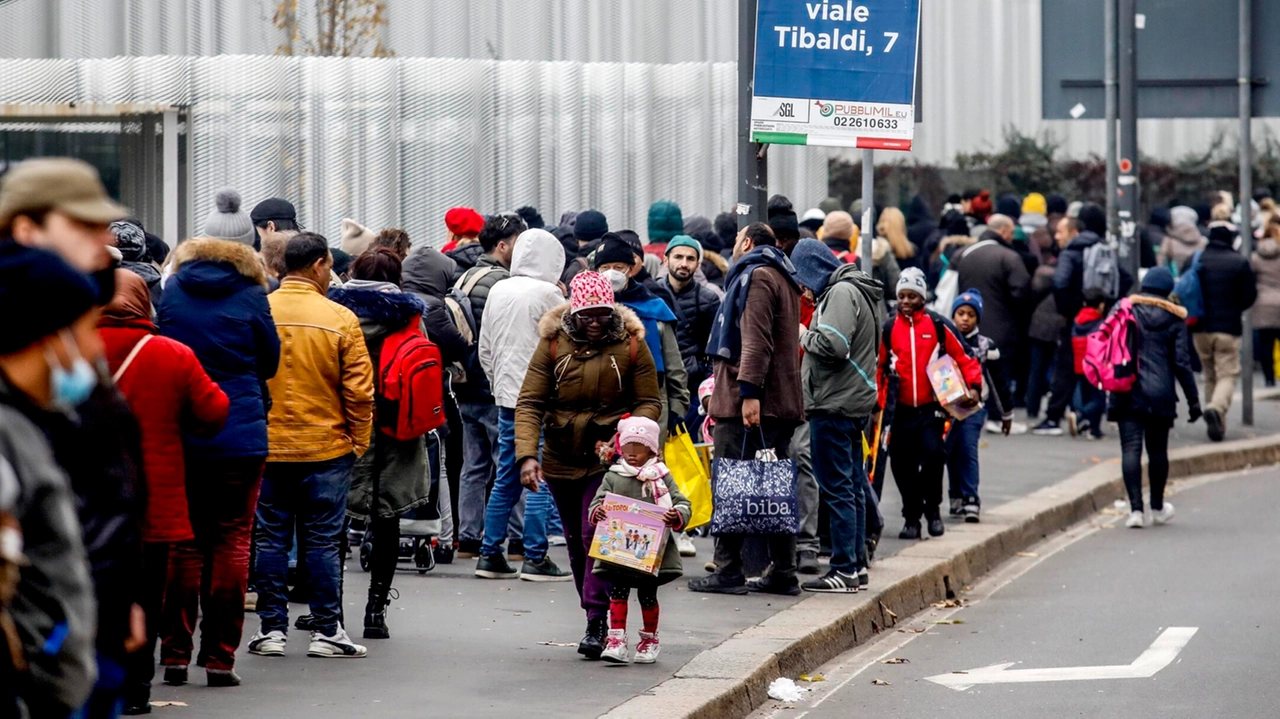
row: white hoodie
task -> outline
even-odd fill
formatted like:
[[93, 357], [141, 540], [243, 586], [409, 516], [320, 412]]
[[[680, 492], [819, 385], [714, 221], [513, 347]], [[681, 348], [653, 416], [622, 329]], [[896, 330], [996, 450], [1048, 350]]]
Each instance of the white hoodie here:
[[528, 365], [540, 341], [538, 322], [545, 313], [564, 302], [564, 297], [557, 283], [566, 263], [562, 244], [546, 230], [529, 229], [519, 235], [514, 248], [509, 278], [500, 281], [494, 285], [487, 299], [478, 348], [479, 363], [489, 379], [497, 406], [511, 409], [515, 408]]

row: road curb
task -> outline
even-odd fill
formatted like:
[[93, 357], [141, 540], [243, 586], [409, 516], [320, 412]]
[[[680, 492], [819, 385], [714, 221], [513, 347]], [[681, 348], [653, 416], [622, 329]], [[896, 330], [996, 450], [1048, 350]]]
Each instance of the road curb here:
[[[1114, 460], [1091, 467], [1059, 482], [983, 513], [982, 524], [953, 524], [944, 537], [915, 544], [896, 555], [877, 562], [872, 575], [872, 591], [849, 595], [815, 594], [694, 657], [667, 681], [603, 714], [604, 719], [650, 719], [655, 716], [698, 718], [743, 717], [768, 701], [766, 687], [775, 677], [796, 677], [869, 640], [932, 603], [942, 601], [1027, 547], [1092, 515], [1125, 495], [1119, 462]], [[1170, 479], [1280, 464], [1280, 434], [1252, 439], [1178, 449], [1170, 451]]]

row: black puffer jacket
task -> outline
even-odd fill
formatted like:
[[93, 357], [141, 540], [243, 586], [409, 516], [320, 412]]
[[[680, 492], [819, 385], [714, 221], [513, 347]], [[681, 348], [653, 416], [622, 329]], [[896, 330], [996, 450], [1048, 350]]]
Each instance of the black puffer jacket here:
[[[1084, 250], [1102, 241], [1097, 234], [1087, 230], [1078, 234], [1060, 254], [1054, 278], [1054, 287], [1053, 292], [1058, 310], [1070, 323], [1083, 306], [1083, 290]], [[1133, 279], [1122, 261], [1120, 268], [1120, 296], [1126, 296]]]
[[[959, 290], [978, 289], [984, 301], [982, 333], [991, 338], [1006, 356], [1012, 357], [1021, 333], [1022, 318], [1031, 315], [1025, 301], [1029, 292], [1030, 276], [1020, 255], [995, 232], [987, 231], [975, 244], [953, 258], [952, 267], [958, 269]], [[992, 244], [982, 244], [989, 239]]]
[[1256, 277], [1247, 258], [1233, 250], [1230, 239], [1214, 229], [1210, 230], [1210, 241], [1201, 254], [1200, 281], [1204, 303], [1204, 315], [1191, 330], [1196, 333], [1224, 333], [1238, 337], [1243, 334], [1242, 313], [1253, 305], [1257, 298]]
[[1109, 417], [1112, 421], [1158, 417], [1173, 421], [1177, 413], [1177, 398], [1175, 390], [1175, 380], [1181, 387], [1190, 407], [1198, 411], [1200, 403], [1194, 375], [1191, 368], [1185, 321], [1186, 310], [1162, 298], [1144, 293], [1132, 297], [1132, 310], [1138, 326], [1135, 340], [1138, 360], [1138, 381], [1130, 392], [1111, 394]]
[[455, 283], [459, 277], [467, 271], [476, 266], [480, 259], [484, 255], [483, 248], [479, 242], [469, 242], [445, 254], [456, 263], [454, 278]]
[[443, 362], [447, 365], [465, 360], [468, 349], [468, 344], [454, 323], [451, 314], [444, 304], [443, 298], [451, 286], [456, 266], [454, 261], [432, 248], [424, 248], [413, 253], [404, 261], [402, 271], [402, 289], [421, 298], [427, 306], [424, 323], [428, 337], [440, 350]]
[[696, 392], [696, 384], [712, 373], [711, 359], [705, 353], [714, 319], [720, 308], [720, 298], [714, 291], [696, 281], [691, 281], [679, 291], [672, 287], [668, 276], [660, 281], [662, 286], [673, 294], [678, 307], [677, 339], [685, 368], [689, 375], [690, 389]]

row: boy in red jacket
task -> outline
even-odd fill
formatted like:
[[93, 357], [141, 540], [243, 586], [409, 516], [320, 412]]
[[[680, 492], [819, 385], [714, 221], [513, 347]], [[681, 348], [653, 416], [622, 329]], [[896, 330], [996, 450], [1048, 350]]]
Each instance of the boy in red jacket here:
[[159, 629], [171, 545], [194, 538], [186, 496], [183, 432], [210, 437], [217, 434], [226, 422], [229, 406], [228, 396], [211, 380], [190, 348], [180, 342], [157, 335], [151, 316], [150, 296], [144, 279], [127, 270], [116, 269], [116, 291], [97, 326], [104, 343], [109, 370], [137, 420], [141, 431], [146, 497], [142, 523], [143, 548], [143, 586], [138, 589], [139, 603], [146, 615], [148, 645], [131, 655], [126, 671], [125, 694], [131, 706], [146, 707], [150, 682], [154, 675], [154, 645]]
[[[935, 359], [946, 353], [954, 360], [969, 388], [969, 396], [959, 402], [972, 407], [981, 395], [982, 371], [979, 362], [971, 356], [958, 330], [951, 321], [925, 308], [927, 289], [924, 273], [915, 267], [902, 272], [896, 287], [898, 302], [897, 313], [886, 322], [879, 354], [878, 379], [881, 407], [891, 400], [895, 403], [889, 448], [891, 469], [903, 500], [904, 527], [898, 538], [908, 540], [921, 539], [921, 517], [926, 517], [930, 536], [941, 536], [945, 531], [940, 512], [943, 473], [946, 459], [944, 431], [948, 415], [936, 398], [926, 367]], [[896, 397], [888, 397], [891, 376], [896, 380]]]
[[1087, 338], [1100, 327], [1106, 315], [1108, 299], [1102, 289], [1090, 288], [1083, 293], [1083, 307], [1075, 317], [1072, 329], [1072, 346], [1076, 386], [1079, 390], [1082, 404], [1080, 414], [1083, 418], [1083, 423], [1077, 423], [1075, 413], [1067, 414], [1070, 432], [1074, 437], [1088, 430], [1088, 440], [1099, 440], [1105, 438], [1101, 425], [1106, 405], [1106, 393], [1089, 383], [1085, 377], [1083, 364], [1087, 349]]

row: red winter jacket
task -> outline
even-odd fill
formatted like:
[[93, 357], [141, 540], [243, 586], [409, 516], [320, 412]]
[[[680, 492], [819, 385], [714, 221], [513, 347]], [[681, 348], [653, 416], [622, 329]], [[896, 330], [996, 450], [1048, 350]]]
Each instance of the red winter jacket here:
[[1087, 336], [1097, 330], [1105, 317], [1096, 309], [1091, 307], [1083, 307], [1075, 317], [1072, 332], [1072, 342], [1074, 373], [1082, 376], [1084, 372], [1084, 361], [1087, 351]]
[[878, 367], [879, 406], [883, 407], [890, 371], [900, 378], [897, 401], [911, 407], [917, 407], [937, 401], [926, 371], [927, 365], [943, 352], [951, 356], [959, 368], [969, 386], [980, 395], [982, 382], [982, 368], [978, 360], [971, 356], [957, 328], [948, 320], [930, 310], [922, 310], [911, 317], [897, 312], [886, 323], [882, 337]]
[[173, 542], [189, 540], [194, 537], [187, 506], [183, 441], [183, 432], [207, 438], [220, 432], [228, 416], [229, 401], [225, 393], [209, 378], [191, 349], [178, 341], [155, 334], [156, 329], [149, 319], [104, 316], [99, 325], [99, 333], [105, 344], [109, 368], [114, 376], [140, 339], [151, 336], [116, 383], [137, 419], [141, 429], [145, 477], [146, 505], [142, 526], [144, 542]]

